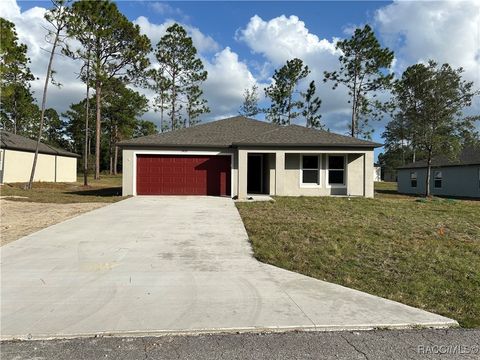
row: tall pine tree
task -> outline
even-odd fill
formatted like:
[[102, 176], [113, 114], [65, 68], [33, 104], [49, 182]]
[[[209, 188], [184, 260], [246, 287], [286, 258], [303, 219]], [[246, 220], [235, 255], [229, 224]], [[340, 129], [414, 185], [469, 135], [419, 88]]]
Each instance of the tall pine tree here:
[[[203, 62], [197, 57], [197, 51], [193, 43], [192, 38], [188, 36], [186, 30], [180, 25], [175, 23], [167, 29], [166, 33], [159, 41], [156, 48], [155, 54], [162, 71], [161, 76], [164, 78], [159, 78], [166, 86], [166, 95], [159, 92], [158, 97], [161, 101], [168, 99], [167, 109], [170, 123], [170, 129], [173, 130], [183, 127], [193, 125], [198, 122], [197, 118], [202, 114], [210, 111], [207, 105], [206, 100], [202, 99], [202, 92], [200, 88], [201, 83], [207, 79], [208, 72], [204, 70]], [[164, 105], [162, 102], [160, 106], [162, 110]]]
[[287, 63], [279, 69], [275, 70], [273, 77], [273, 83], [265, 89], [265, 94], [271, 100], [271, 105], [267, 112], [267, 119], [274, 123], [284, 125], [289, 125], [301, 114], [299, 111], [303, 106], [303, 102], [296, 96], [297, 92], [296, 88], [299, 82], [303, 79], [307, 77], [310, 72], [308, 66], [304, 65], [301, 59], [295, 58], [286, 62]]

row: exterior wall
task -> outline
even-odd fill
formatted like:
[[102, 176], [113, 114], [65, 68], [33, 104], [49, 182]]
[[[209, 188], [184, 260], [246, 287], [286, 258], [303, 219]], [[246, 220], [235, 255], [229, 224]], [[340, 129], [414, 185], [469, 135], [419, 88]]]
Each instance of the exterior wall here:
[[56, 182], [73, 182], [77, 181], [77, 158], [57, 156], [57, 177]]
[[180, 149], [176, 148], [154, 149], [146, 149], [142, 148], [134, 149], [129, 148], [122, 150], [122, 196], [136, 195], [136, 154], [140, 153], [144, 155], [148, 153], [162, 155], [190, 155], [209, 154], [213, 155], [217, 154], [222, 155], [232, 155], [231, 184], [231, 191], [233, 197], [237, 192], [237, 188], [238, 160], [233, 152], [226, 151], [225, 149], [216, 149], [212, 148], [204, 149]]
[[[55, 182], [75, 182], [77, 179], [77, 158], [51, 155], [45, 154], [38, 154], [37, 164], [35, 174], [34, 181]], [[7, 149], [3, 149], [4, 153], [3, 164], [3, 183], [22, 182], [28, 182], [30, 178], [31, 169], [34, 157], [34, 153]]]
[[375, 182], [379, 182], [382, 181], [381, 174], [381, 167], [379, 166], [374, 166], [374, 180]]
[[[315, 196], [344, 195], [374, 197], [373, 168], [373, 150], [350, 151], [346, 150], [294, 150], [260, 149], [240, 149], [236, 152], [234, 151], [228, 152], [224, 149], [187, 149], [179, 151], [178, 148], [149, 150], [141, 149], [122, 149], [123, 157], [122, 192], [124, 196], [136, 194], [135, 183], [136, 153], [143, 153], [148, 152], [162, 154], [173, 153], [178, 154], [219, 153], [232, 155], [231, 185], [232, 189], [232, 195], [242, 199], [247, 198], [247, 165], [248, 153], [265, 153], [266, 171], [268, 175], [265, 179], [268, 183], [269, 195], [290, 196]], [[321, 154], [320, 186], [301, 186], [300, 181], [300, 157], [302, 153]], [[345, 154], [347, 159], [346, 178], [346, 186], [340, 187], [331, 187], [327, 185], [327, 153], [338, 154]]]
[[[480, 165], [475, 166], [457, 166], [438, 168], [432, 168], [430, 187], [432, 195], [443, 196], [480, 198], [480, 183], [479, 179]], [[423, 168], [418, 169], [398, 169], [398, 190], [400, 193], [420, 195], [425, 195], [426, 177], [427, 170]], [[433, 179], [434, 171], [442, 171], [442, 188], [435, 188]], [[417, 187], [412, 189], [410, 181], [410, 173], [413, 171], [417, 172]]]

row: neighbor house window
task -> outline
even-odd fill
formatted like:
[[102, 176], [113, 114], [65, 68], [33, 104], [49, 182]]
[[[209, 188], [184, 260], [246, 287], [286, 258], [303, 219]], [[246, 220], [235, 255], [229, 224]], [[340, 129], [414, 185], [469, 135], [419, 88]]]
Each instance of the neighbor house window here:
[[434, 188], [442, 188], [442, 172], [440, 171], [435, 171], [434, 174]]
[[345, 157], [342, 155], [338, 156], [328, 156], [328, 183], [331, 185], [345, 185]]
[[302, 184], [308, 184], [319, 185], [320, 183], [319, 171], [320, 167], [320, 163], [319, 156], [315, 155], [302, 155], [302, 178], [301, 180]]
[[410, 180], [411, 186], [412, 188], [416, 188], [417, 186], [417, 173], [415, 172], [411, 172], [410, 175]]

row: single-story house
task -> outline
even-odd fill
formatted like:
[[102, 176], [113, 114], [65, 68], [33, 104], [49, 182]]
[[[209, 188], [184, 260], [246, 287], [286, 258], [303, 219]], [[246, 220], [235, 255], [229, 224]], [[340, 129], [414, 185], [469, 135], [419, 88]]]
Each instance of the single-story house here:
[[[36, 141], [16, 134], [1, 130], [0, 133], [0, 183], [28, 182], [30, 178], [36, 145]], [[80, 156], [71, 152], [40, 143], [39, 152], [35, 174], [34, 181], [55, 182], [75, 182], [77, 179], [77, 160]]]
[[[442, 156], [432, 159], [432, 165], [430, 181], [431, 194], [438, 196], [480, 198], [480, 148], [469, 147], [462, 150], [462, 151], [456, 159], [451, 159]], [[425, 195], [427, 169], [425, 160], [413, 163], [397, 168], [398, 180], [398, 192], [408, 194]]]
[[287, 196], [315, 196], [344, 195], [374, 197], [373, 167], [374, 149], [381, 144], [296, 125], [282, 126], [238, 116], [173, 131], [124, 141], [118, 144], [123, 150], [123, 195], [214, 195], [245, 199], [250, 194], [261, 194]]

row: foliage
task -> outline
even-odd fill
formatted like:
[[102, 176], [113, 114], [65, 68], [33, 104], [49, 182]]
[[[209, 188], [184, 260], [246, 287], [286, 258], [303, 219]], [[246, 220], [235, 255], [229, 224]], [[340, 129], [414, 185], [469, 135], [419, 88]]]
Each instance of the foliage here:
[[473, 123], [480, 118], [479, 116], [463, 117], [463, 109], [471, 105], [473, 97], [479, 92], [473, 90], [473, 82], [468, 82], [462, 79], [463, 68], [454, 69], [448, 64], [439, 65], [433, 61], [429, 61], [428, 64], [418, 64], [408, 67], [394, 86], [394, 99], [397, 111], [388, 125], [384, 135], [390, 143], [407, 141], [413, 148], [424, 152], [427, 160], [426, 196], [430, 196], [430, 174], [432, 157], [442, 154], [452, 157], [457, 156], [462, 146], [462, 135], [474, 127]]
[[295, 58], [287, 61], [285, 65], [275, 71], [273, 77], [273, 83], [265, 89], [265, 94], [271, 101], [271, 105], [267, 112], [267, 119], [276, 124], [287, 125], [291, 124], [301, 113], [298, 111], [304, 106], [300, 99], [295, 97], [297, 84], [310, 73], [308, 66], [304, 65], [301, 59]]
[[187, 87], [185, 92], [186, 96], [186, 118], [184, 122], [184, 127], [188, 127], [196, 125], [199, 121], [198, 117], [202, 114], [210, 112], [210, 109], [207, 105], [207, 100], [202, 98], [203, 92], [198, 85], [193, 85], [188, 87]]
[[350, 129], [352, 137], [362, 135], [368, 125], [364, 122], [369, 117], [378, 118], [382, 112], [383, 106], [379, 101], [375, 100], [376, 92], [389, 88], [394, 75], [385, 73], [390, 68], [394, 58], [394, 53], [387, 48], [381, 48], [380, 44], [376, 38], [373, 31], [369, 25], [365, 25], [364, 29], [356, 29], [352, 38], [337, 42], [336, 49], [340, 50], [341, 54], [339, 58], [340, 64], [340, 70], [331, 72], [324, 71], [324, 81], [330, 81], [334, 82], [333, 89], [335, 89], [341, 84], [347, 88], [350, 98], [349, 103], [352, 107], [352, 112]]
[[[197, 118], [202, 114], [210, 111], [205, 100], [201, 98], [202, 92], [199, 85], [206, 80], [208, 74], [204, 69], [203, 63], [197, 56], [197, 51], [193, 44], [191, 37], [187, 36], [187, 33], [181, 25], [175, 23], [166, 30], [166, 34], [161, 38], [157, 45], [155, 53], [157, 59], [160, 66], [156, 74], [155, 82], [159, 90], [157, 104], [163, 112], [164, 107], [168, 110], [169, 121], [171, 130], [193, 125], [198, 122]], [[164, 105], [168, 100], [168, 108]]]
[[244, 94], [244, 99], [242, 104], [239, 110], [239, 114], [246, 117], [252, 117], [262, 112], [261, 108], [258, 105], [259, 100], [258, 89], [258, 85], [253, 85], [251, 89], [245, 89]]
[[116, 76], [124, 81], [135, 82], [142, 78], [149, 63], [147, 56], [151, 49], [150, 41], [146, 35], [141, 35], [139, 26], [132, 23], [119, 11], [116, 4], [106, 0], [94, 1], [82, 0], [75, 2], [72, 6], [72, 11], [69, 19], [68, 33], [80, 43], [81, 47], [74, 49], [68, 49], [64, 51], [71, 57], [83, 60], [82, 72], [81, 76], [86, 82], [86, 65], [92, 69], [92, 79], [95, 85], [96, 101], [96, 130], [95, 153], [96, 157], [95, 178], [99, 178], [100, 173], [101, 131], [101, 92], [104, 84]]
[[34, 103], [29, 82], [35, 79], [29, 68], [30, 61], [27, 55], [27, 46], [20, 43], [13, 23], [3, 18], [0, 18], [0, 94], [1, 107], [0, 112], [1, 127], [5, 130], [27, 136], [31, 136], [31, 130], [32, 122], [38, 122], [38, 107]]
[[306, 92], [301, 94], [304, 100], [303, 104], [303, 109], [302, 114], [306, 121], [306, 127], [319, 128], [324, 128], [320, 121], [321, 117], [318, 113], [320, 109], [321, 105], [321, 101], [319, 97], [315, 97], [316, 88], [313, 80], [309, 83], [309, 87]]

